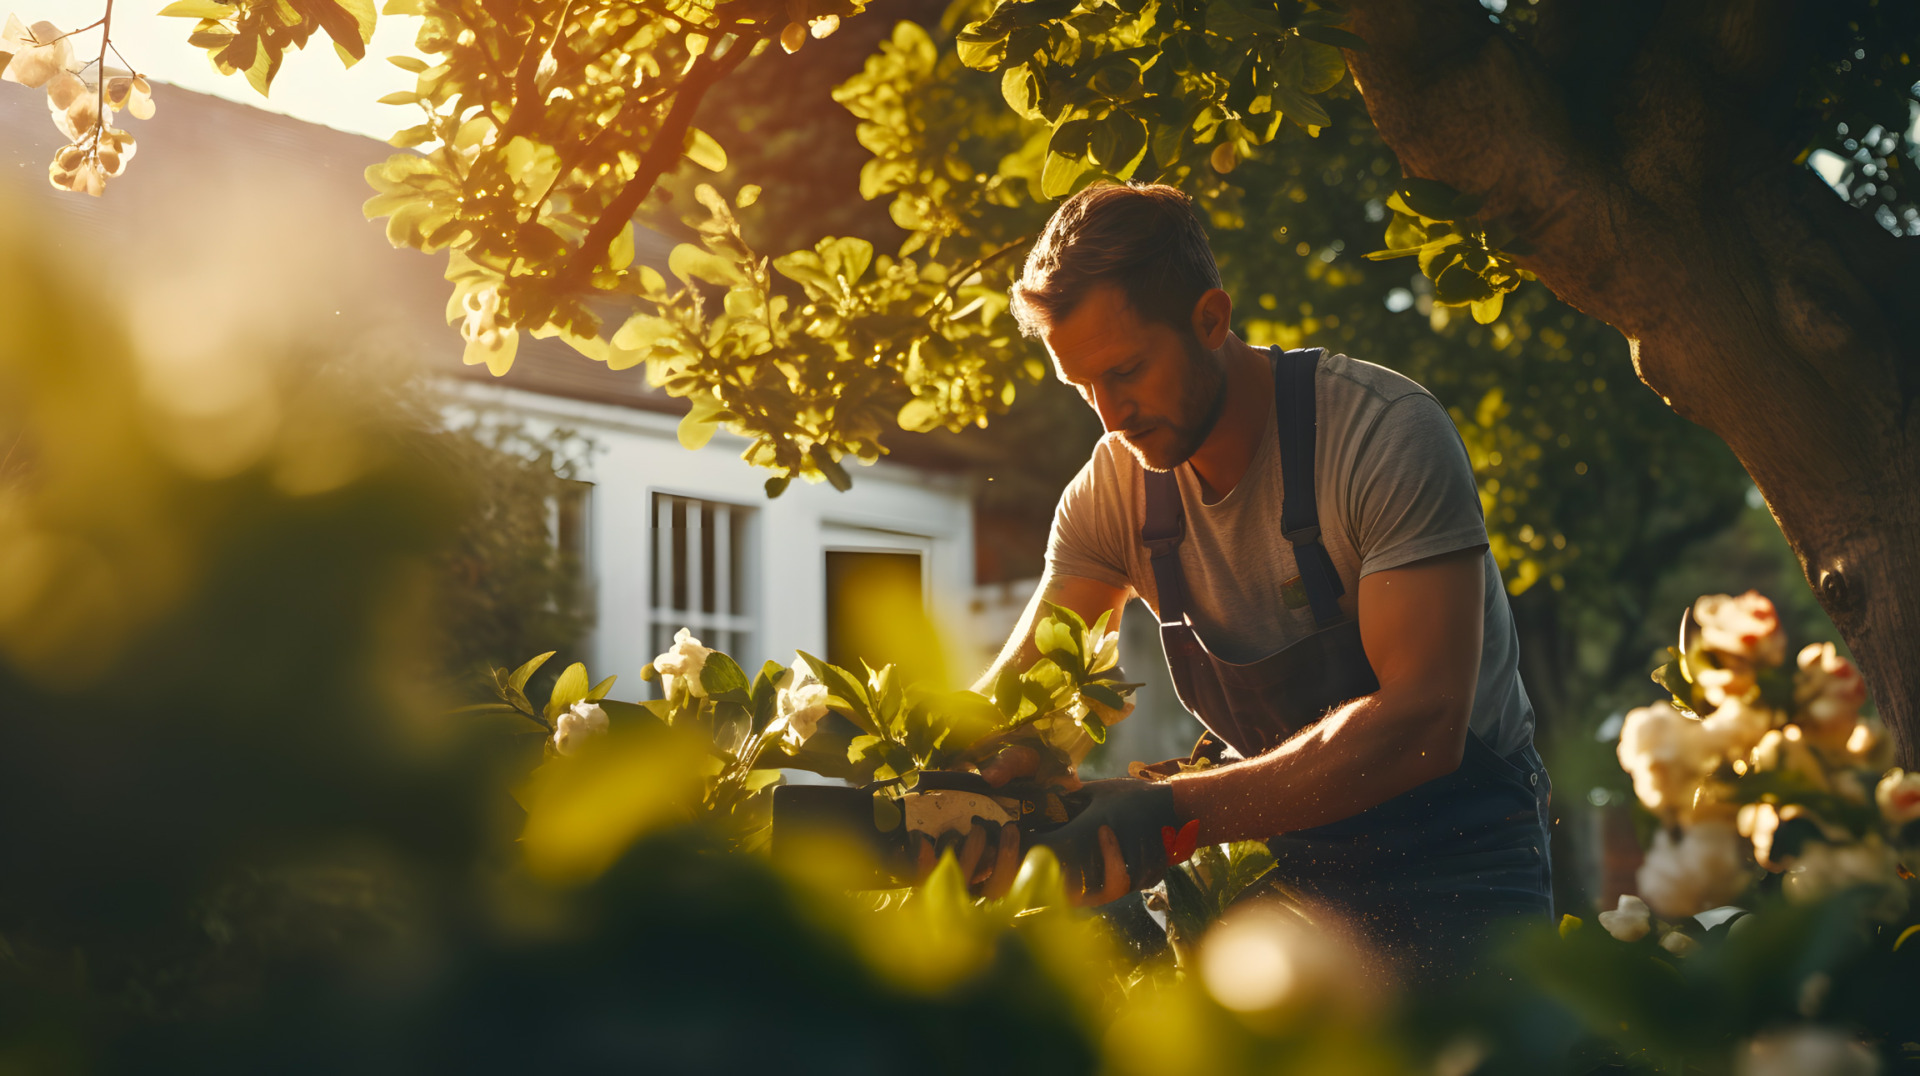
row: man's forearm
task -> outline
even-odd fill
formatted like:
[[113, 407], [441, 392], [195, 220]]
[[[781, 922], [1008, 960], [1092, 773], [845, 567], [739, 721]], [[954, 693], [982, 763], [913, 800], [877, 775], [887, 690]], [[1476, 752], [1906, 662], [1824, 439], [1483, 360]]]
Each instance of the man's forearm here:
[[1259, 839], [1334, 822], [1351, 816], [1453, 770], [1460, 762], [1466, 723], [1464, 708], [1444, 700], [1402, 699], [1387, 691], [1355, 700], [1339, 708], [1273, 750], [1255, 758], [1216, 769], [1181, 775], [1172, 779], [1175, 804], [1182, 818], [1199, 819], [1201, 843]]

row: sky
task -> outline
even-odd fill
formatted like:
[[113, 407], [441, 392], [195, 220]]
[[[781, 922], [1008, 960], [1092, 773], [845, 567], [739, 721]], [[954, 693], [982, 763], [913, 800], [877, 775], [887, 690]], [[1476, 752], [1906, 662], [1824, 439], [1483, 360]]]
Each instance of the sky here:
[[[129, 64], [149, 78], [386, 141], [395, 131], [420, 123], [418, 106], [379, 105], [376, 100], [389, 93], [415, 88], [415, 76], [386, 62], [388, 55], [420, 55], [412, 45], [420, 20], [411, 16], [380, 16], [366, 58], [348, 70], [324, 33], [316, 33], [304, 50], [287, 56], [265, 99], [239, 73], [224, 77], [214, 69], [205, 51], [186, 43], [195, 20], [154, 14], [171, 0], [115, 0], [112, 29], [114, 45]], [[11, 10], [26, 24], [47, 20], [66, 32], [99, 20], [106, 0], [15, 0]], [[99, 48], [99, 29], [74, 36], [75, 54], [91, 59]]]

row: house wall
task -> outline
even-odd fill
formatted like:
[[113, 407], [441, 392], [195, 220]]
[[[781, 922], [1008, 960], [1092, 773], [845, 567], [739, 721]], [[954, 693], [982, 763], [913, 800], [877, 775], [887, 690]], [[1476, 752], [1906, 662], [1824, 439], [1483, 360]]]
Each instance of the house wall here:
[[763, 487], [768, 474], [741, 461], [747, 440], [722, 432], [701, 450], [687, 451], [676, 439], [676, 416], [484, 385], [460, 384], [451, 391], [476, 405], [505, 408], [533, 425], [573, 429], [596, 445], [581, 478], [591, 483], [589, 565], [599, 618], [587, 649], [594, 677], [617, 674], [623, 686], [617, 697], [635, 697], [640, 671], [654, 656], [649, 639], [653, 603], [650, 536], [652, 498], [656, 492], [715, 501], [752, 510], [748, 578], [755, 591], [750, 607], [756, 622], [749, 652], [733, 654], [750, 671], [767, 659], [792, 662], [794, 650], [826, 651], [825, 558], [828, 548], [893, 549], [922, 552], [929, 608], [957, 677], [980, 665], [967, 611], [973, 574], [972, 501], [963, 479], [883, 461], [871, 467], [852, 466], [853, 488], [846, 492], [796, 481], [779, 499], [767, 500]]

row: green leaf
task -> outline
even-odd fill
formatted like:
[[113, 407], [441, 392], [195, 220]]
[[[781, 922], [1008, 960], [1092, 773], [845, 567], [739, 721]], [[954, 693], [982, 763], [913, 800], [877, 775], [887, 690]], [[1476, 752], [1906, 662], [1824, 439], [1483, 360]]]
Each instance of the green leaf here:
[[835, 700], [853, 721], [869, 734], [878, 735], [879, 729], [873, 724], [871, 703], [864, 687], [845, 670], [824, 661], [803, 651], [796, 651], [799, 657], [808, 664], [815, 676], [828, 690], [830, 697], [829, 705], [833, 705]]
[[901, 428], [913, 432], [928, 432], [941, 426], [942, 417], [937, 407], [931, 403], [915, 396], [903, 405], [897, 415], [897, 421]]
[[1276, 37], [1286, 29], [1277, 12], [1270, 7], [1257, 6], [1236, 0], [1217, 0], [1206, 7], [1206, 28], [1209, 32], [1233, 40], [1238, 40], [1262, 36]]
[[743, 670], [730, 656], [720, 651], [714, 651], [707, 655], [700, 674], [700, 682], [708, 697], [718, 700], [736, 702], [744, 704], [751, 703], [750, 685]]
[[955, 49], [957, 57], [963, 65], [977, 70], [990, 71], [997, 67], [1006, 53], [1006, 34], [991, 35], [981, 30], [983, 23], [976, 23], [966, 27], [955, 39]]
[[1082, 694], [1108, 708], [1117, 711], [1125, 710], [1126, 699], [1117, 691], [1099, 682], [1084, 684], [1081, 689]]
[[525, 686], [531, 678], [544, 663], [553, 657], [557, 651], [549, 651], [531, 659], [515, 670], [509, 677], [508, 681], [513, 690], [524, 692]]
[[429, 65], [418, 57], [402, 55], [395, 55], [387, 58], [390, 64], [408, 72], [417, 74], [426, 71]]
[[1104, 744], [1106, 740], [1106, 727], [1099, 717], [1089, 712], [1080, 721], [1081, 726], [1095, 744]]
[[852, 480], [840, 462], [832, 458], [831, 452], [822, 445], [817, 443], [810, 446], [808, 452], [809, 457], [831, 485], [838, 491], [845, 492], [851, 488]]
[[696, 279], [723, 285], [744, 285], [751, 282], [737, 261], [720, 256], [701, 246], [683, 243], [678, 245], [670, 252], [668, 262], [670, 270], [683, 281], [690, 283]]
[[728, 162], [726, 153], [720, 144], [710, 135], [696, 128], [689, 127], [683, 142], [683, 154], [690, 160], [701, 167], [713, 172], [725, 171]]
[[418, 103], [421, 99], [420, 94], [414, 91], [397, 91], [379, 98], [375, 103], [389, 105], [409, 105]]
[[597, 684], [593, 686], [586, 696], [586, 701], [598, 702], [604, 699], [611, 689], [617, 679], [617, 675], [610, 675]]
[[870, 241], [856, 237], [837, 237], [823, 240], [815, 246], [826, 274], [837, 283], [844, 281], [843, 288], [849, 290], [861, 280], [872, 262], [873, 247]]
[[1434, 293], [1436, 301], [1450, 305], [1462, 305], [1491, 298], [1495, 293], [1483, 278], [1464, 265], [1457, 264], [1443, 272], [1434, 281]]
[[1076, 181], [1090, 169], [1086, 160], [1073, 159], [1049, 152], [1046, 157], [1041, 178], [1041, 190], [1045, 198], [1058, 199], [1071, 192]]
[[157, 12], [161, 16], [202, 19], [225, 20], [234, 17], [238, 10], [237, 6], [210, 0], [177, 0]]
[[678, 425], [677, 436], [682, 447], [691, 451], [701, 449], [708, 443], [719, 428], [721, 415], [726, 413], [723, 405], [709, 393], [699, 392], [690, 397], [691, 408]]
[[765, 494], [769, 500], [776, 499], [784, 493], [791, 481], [791, 475], [777, 475], [767, 479], [764, 484]]
[[1036, 109], [1040, 95], [1039, 82], [1029, 64], [1023, 63], [1008, 67], [1002, 74], [1001, 87], [1003, 97], [1012, 111], [1031, 119], [1037, 118]]
[[1109, 172], [1117, 174], [1138, 156], [1146, 147], [1147, 131], [1142, 121], [1122, 110], [1117, 109], [1093, 126], [1087, 145], [1094, 161]]
[[1326, 127], [1332, 123], [1324, 108], [1315, 98], [1291, 86], [1279, 85], [1272, 90], [1275, 101], [1287, 119], [1301, 126]]
[[544, 712], [546, 718], [550, 723], [561, 713], [575, 704], [585, 700], [590, 689], [586, 667], [583, 663], [576, 662], [568, 666], [557, 679]]
[[1196, 943], [1217, 913], [1195, 881], [1190, 866], [1178, 865], [1166, 871], [1165, 886], [1168, 901], [1167, 926], [1169, 935], [1186, 944]]
[[1297, 30], [1300, 36], [1309, 40], [1337, 48], [1366, 51], [1368, 47], [1364, 39], [1349, 31], [1330, 26], [1318, 25], [1303, 25]]
[[1055, 619], [1072, 628], [1074, 632], [1083, 635], [1088, 631], [1088, 626], [1084, 619], [1076, 612], [1070, 608], [1050, 602], [1043, 601], [1043, 607], [1048, 617]]
[[1455, 205], [1461, 197], [1461, 193], [1448, 185], [1433, 180], [1408, 177], [1403, 180], [1398, 190], [1399, 195], [1411, 209], [1423, 216], [1435, 220], [1450, 221], [1454, 220]]

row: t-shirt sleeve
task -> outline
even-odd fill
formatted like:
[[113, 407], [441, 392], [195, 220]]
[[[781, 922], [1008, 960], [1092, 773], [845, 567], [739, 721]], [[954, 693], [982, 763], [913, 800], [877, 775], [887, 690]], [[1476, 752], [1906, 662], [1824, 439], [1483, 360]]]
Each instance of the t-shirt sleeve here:
[[1108, 446], [1101, 444], [1064, 491], [1057, 506], [1046, 555], [1047, 567], [1053, 574], [1090, 579], [1123, 589], [1131, 586], [1128, 569], [1128, 524], [1126, 504], [1118, 484], [1123, 477], [1107, 456]]
[[1435, 555], [1486, 545], [1488, 541], [1477, 488], [1460, 435], [1438, 402], [1424, 393], [1411, 393], [1386, 405], [1359, 451], [1351, 479], [1350, 528], [1361, 561], [1360, 576], [1401, 566]]

